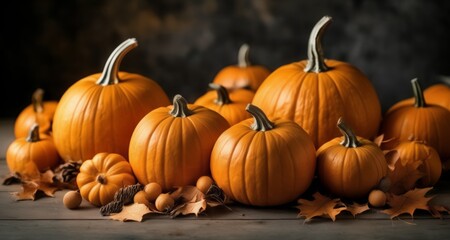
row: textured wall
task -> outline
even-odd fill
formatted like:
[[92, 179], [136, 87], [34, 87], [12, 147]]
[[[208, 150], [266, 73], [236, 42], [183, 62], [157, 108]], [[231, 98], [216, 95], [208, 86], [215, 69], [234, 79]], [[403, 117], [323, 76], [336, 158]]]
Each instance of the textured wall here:
[[[207, 84], [222, 67], [236, 63], [236, 54], [240, 45], [245, 42], [251, 45], [250, 58], [254, 64], [264, 65], [273, 70], [279, 66], [306, 58], [307, 39], [314, 24], [324, 15], [332, 15], [333, 21], [325, 35], [323, 43], [325, 55], [330, 58], [348, 62], [360, 68], [372, 81], [380, 97], [384, 111], [397, 100], [411, 96], [410, 79], [420, 77], [424, 87], [436, 81], [438, 75], [450, 75], [450, 64], [447, 59], [450, 54], [450, 20], [447, 15], [450, 11], [450, 1], [389, 0], [331, 0], [325, 1], [271, 0], [201, 0], [195, 1], [161, 0], [96, 1], [92, 0], [64, 1], [53, 0], [31, 1], [17, 0], [2, 7], [1, 51], [3, 58], [1, 88], [4, 92], [1, 96], [2, 106], [1, 117], [14, 117], [29, 103], [31, 93], [38, 87], [46, 89], [46, 99], [58, 99], [71, 84], [83, 77], [101, 71], [106, 60], [112, 50], [126, 38], [136, 37], [140, 45], [123, 59], [121, 70], [138, 73], [154, 79], [164, 88], [170, 97], [179, 92], [191, 101], [206, 91]], [[13, 97], [6, 97], [5, 92], [13, 93]]]

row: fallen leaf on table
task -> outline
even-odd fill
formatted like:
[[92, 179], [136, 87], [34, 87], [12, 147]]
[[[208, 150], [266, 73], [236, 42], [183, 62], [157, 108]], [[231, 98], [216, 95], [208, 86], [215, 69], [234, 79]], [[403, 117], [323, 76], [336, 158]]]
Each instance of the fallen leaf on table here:
[[345, 210], [350, 212], [355, 218], [356, 216], [356, 215], [360, 214], [368, 210], [370, 210], [368, 203], [362, 204], [355, 203], [351, 204], [347, 204]]
[[417, 180], [424, 176], [418, 169], [421, 164], [422, 166], [422, 161], [407, 162], [404, 166], [400, 158], [400, 161], [396, 161], [394, 170], [388, 172], [388, 176], [391, 184], [389, 192], [399, 195], [404, 193], [410, 190], [415, 188]]
[[346, 207], [339, 198], [331, 199], [323, 195], [318, 192], [313, 194], [314, 200], [310, 201], [305, 199], [299, 199], [298, 201], [299, 205], [297, 207], [300, 211], [298, 215], [300, 217], [306, 217], [305, 222], [309, 222], [312, 218], [317, 217], [326, 217], [331, 218], [334, 222], [337, 215], [342, 211], [346, 209]]
[[195, 186], [185, 186], [179, 188], [171, 194], [171, 198], [175, 199], [176, 204], [170, 212], [171, 216], [175, 217], [181, 214], [184, 215], [193, 214], [197, 215], [205, 210], [207, 206], [206, 199], [206, 195], [202, 192]]
[[182, 215], [194, 214], [197, 216], [207, 208], [207, 203], [205, 199], [201, 199], [201, 200], [195, 202], [191, 202], [183, 203], [175, 207], [174, 208], [171, 212], [170, 214], [174, 217], [175, 217], [181, 214]]
[[22, 181], [22, 191], [13, 193], [18, 201], [23, 200], [36, 200], [38, 193], [42, 192], [46, 196], [50, 197], [54, 197], [55, 192], [60, 189], [59, 185], [54, 183], [53, 178], [54, 174], [50, 169], [44, 173], [41, 173], [39, 178], [37, 179]]
[[144, 214], [145, 215], [152, 212], [145, 204], [134, 203], [126, 206], [123, 206], [122, 211], [116, 214], [110, 216], [111, 219], [124, 222], [127, 221], [131, 221], [142, 222], [144, 218]]
[[392, 219], [402, 214], [407, 213], [413, 217], [414, 212], [416, 209], [420, 209], [429, 211], [428, 202], [434, 197], [425, 197], [426, 193], [430, 191], [433, 188], [431, 187], [426, 188], [416, 188], [405, 193], [401, 195], [397, 195], [393, 194], [388, 198], [388, 204], [391, 208], [380, 211], [389, 215], [391, 219]]
[[445, 206], [441, 205], [430, 205], [429, 208], [429, 210], [433, 217], [438, 218], [442, 218], [442, 213], [450, 214], [450, 207]]

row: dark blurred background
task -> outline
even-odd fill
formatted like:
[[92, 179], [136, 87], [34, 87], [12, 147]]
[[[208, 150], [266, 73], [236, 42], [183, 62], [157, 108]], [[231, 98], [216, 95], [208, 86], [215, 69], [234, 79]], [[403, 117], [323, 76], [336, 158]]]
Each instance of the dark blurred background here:
[[122, 62], [121, 70], [141, 74], [158, 82], [171, 98], [179, 92], [191, 102], [207, 90], [207, 85], [221, 68], [235, 63], [238, 49], [242, 43], [250, 43], [250, 60], [255, 64], [263, 65], [273, 70], [282, 65], [305, 59], [309, 34], [315, 23], [324, 15], [332, 15], [333, 21], [324, 37], [323, 45], [326, 57], [348, 62], [356, 66], [368, 76], [377, 90], [384, 110], [397, 101], [411, 96], [410, 80], [418, 76], [424, 87], [436, 82], [439, 75], [450, 75], [450, 1], [404, 0], [338, 0], [318, 1], [280, 0], [202, 0], [193, 1], [171, 0], [79, 0], [75, 1], [47, 0], [32, 1], [19, 0], [2, 3], [1, 42], [2, 64], [1, 95], [2, 108], [0, 118], [14, 118], [30, 101], [31, 93], [38, 87], [45, 89], [45, 100], [58, 100], [67, 88], [81, 78], [101, 71], [106, 60], [113, 49], [127, 38], [135, 37], [140, 45], [128, 54]]

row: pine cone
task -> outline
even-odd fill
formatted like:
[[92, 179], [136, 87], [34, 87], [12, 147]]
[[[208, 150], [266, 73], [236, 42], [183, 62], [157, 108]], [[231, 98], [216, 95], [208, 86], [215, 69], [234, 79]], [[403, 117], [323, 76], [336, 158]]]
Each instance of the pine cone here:
[[55, 175], [56, 179], [60, 182], [66, 183], [70, 183], [75, 180], [80, 170], [79, 170], [82, 163], [81, 161], [76, 161], [78, 162], [69, 162], [62, 164], [55, 169]]
[[133, 203], [134, 195], [138, 192], [143, 189], [142, 185], [138, 183], [137, 184], [131, 185], [121, 188], [115, 193], [113, 202], [114, 201], [115, 201], [123, 203], [123, 205], [127, 205], [128, 204]]
[[100, 208], [100, 212], [102, 216], [108, 216], [112, 213], [118, 213], [122, 211], [124, 203], [117, 201], [113, 201], [105, 205]]

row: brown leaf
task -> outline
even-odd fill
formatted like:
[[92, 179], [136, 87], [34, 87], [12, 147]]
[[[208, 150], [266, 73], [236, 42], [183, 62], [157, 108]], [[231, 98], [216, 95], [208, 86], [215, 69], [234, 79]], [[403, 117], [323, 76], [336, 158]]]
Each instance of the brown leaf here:
[[382, 134], [378, 136], [372, 141], [377, 145], [383, 150], [389, 150], [393, 149], [398, 145], [400, 141], [396, 138], [384, 139], [384, 134]]
[[298, 215], [300, 217], [306, 217], [305, 222], [310, 221], [314, 217], [326, 217], [331, 218], [334, 222], [337, 215], [342, 211], [346, 209], [345, 205], [341, 202], [339, 198], [331, 199], [322, 195], [317, 191], [313, 196], [315, 200], [311, 201], [304, 199], [299, 199], [298, 202], [300, 204], [296, 207], [301, 210]]
[[206, 209], [207, 203], [205, 197], [206, 197], [204, 193], [200, 191], [197, 187], [193, 186], [185, 186], [179, 188], [171, 194], [171, 197], [175, 199], [176, 205], [170, 213], [173, 217], [175, 217], [181, 214], [183, 215], [194, 214], [197, 216]]
[[25, 200], [35, 200], [35, 196], [38, 190], [39, 185], [35, 182], [23, 182], [22, 185], [22, 191], [20, 192], [15, 192], [14, 195], [16, 196], [16, 200], [18, 201]]
[[395, 170], [395, 166], [397, 162], [399, 159], [399, 155], [397, 150], [386, 150], [388, 151], [384, 151], [384, 153], [388, 166], [388, 167], [390, 171], [394, 171]]
[[418, 169], [422, 162], [423, 161], [419, 161], [409, 162], [404, 165], [403, 166], [402, 161], [396, 161], [394, 171], [389, 171], [388, 176], [390, 180], [391, 186], [389, 192], [396, 194], [402, 194], [416, 187], [416, 182], [424, 175]]
[[110, 217], [111, 219], [124, 222], [127, 221], [131, 221], [142, 222], [145, 214], [151, 213], [151, 212], [147, 206], [144, 204], [134, 203], [123, 207], [122, 211], [118, 213], [111, 216]]
[[205, 194], [198, 189], [197, 187], [193, 186], [182, 186], [184, 187], [179, 187], [178, 189], [171, 193], [171, 197], [176, 200], [181, 200], [182, 203], [191, 202], [196, 202], [205, 199]]
[[431, 187], [427, 188], [416, 188], [405, 193], [406, 194], [398, 195], [393, 194], [392, 196], [388, 198], [388, 203], [391, 208], [382, 211], [380, 211], [389, 215], [391, 219], [392, 219], [402, 214], [407, 213], [413, 216], [415, 210], [420, 209], [429, 211], [428, 201], [434, 197], [425, 197], [426, 193], [430, 191], [433, 188]]
[[44, 193], [44, 196], [53, 197], [55, 192], [60, 189], [53, 181], [53, 171], [49, 170], [40, 174], [39, 178], [23, 181], [22, 182], [22, 191], [14, 193], [17, 201], [24, 200], [36, 200], [36, 196], [40, 193]]
[[346, 206], [347, 208], [345, 210], [350, 212], [355, 218], [356, 216], [356, 215], [360, 214], [370, 209], [368, 205], [368, 203], [362, 204], [355, 203], [351, 204], [347, 204]]
[[205, 199], [201, 199], [201, 200], [194, 202], [189, 202], [181, 204], [176, 207], [172, 210], [170, 214], [174, 217], [175, 217], [181, 214], [182, 215], [194, 214], [197, 216], [207, 208], [207, 203]]
[[429, 207], [429, 210], [433, 217], [438, 218], [442, 218], [442, 213], [450, 214], [450, 208], [442, 205], [432, 205], [427, 207]]
[[22, 182], [20, 177], [21, 176], [16, 173], [11, 173], [10, 175], [5, 178], [2, 184], [4, 185], [8, 185], [17, 184]]

